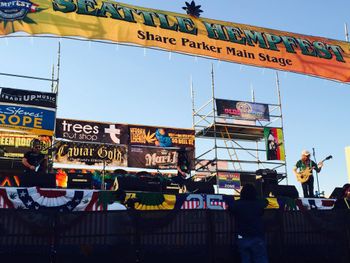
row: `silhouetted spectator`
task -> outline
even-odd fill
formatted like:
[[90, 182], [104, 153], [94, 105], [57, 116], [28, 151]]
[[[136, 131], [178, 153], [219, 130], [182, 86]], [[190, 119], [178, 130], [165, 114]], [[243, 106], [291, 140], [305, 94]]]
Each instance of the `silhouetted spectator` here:
[[237, 243], [241, 258], [241, 263], [267, 263], [268, 261], [264, 234], [263, 219], [264, 208], [268, 206], [268, 201], [265, 199], [257, 199], [257, 192], [254, 186], [249, 184], [243, 186], [240, 196], [240, 199], [232, 203], [230, 210], [233, 214], [235, 218], [236, 234]]
[[350, 209], [350, 184], [345, 184], [342, 188], [342, 192], [335, 202], [334, 209]]

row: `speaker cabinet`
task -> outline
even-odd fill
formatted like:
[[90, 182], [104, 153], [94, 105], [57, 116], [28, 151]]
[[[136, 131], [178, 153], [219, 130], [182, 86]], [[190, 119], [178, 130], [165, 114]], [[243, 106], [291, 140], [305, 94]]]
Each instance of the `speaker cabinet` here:
[[68, 179], [67, 188], [84, 189], [92, 189], [92, 174], [90, 173], [84, 173], [86, 174], [80, 173], [69, 173], [68, 175]]
[[271, 192], [273, 195], [273, 196], [277, 197], [281, 196], [288, 197], [295, 199], [299, 197], [299, 194], [295, 186], [293, 185], [271, 185]]

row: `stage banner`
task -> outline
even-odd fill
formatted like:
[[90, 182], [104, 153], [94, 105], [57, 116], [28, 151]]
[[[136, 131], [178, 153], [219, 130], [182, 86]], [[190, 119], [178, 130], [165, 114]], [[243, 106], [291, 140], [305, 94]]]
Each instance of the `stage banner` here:
[[57, 98], [55, 97], [57, 97], [56, 93], [39, 92], [35, 91], [24, 90], [8, 88], [0, 88], [0, 102], [4, 102], [14, 104], [28, 105], [39, 106], [47, 108], [56, 108]]
[[[178, 155], [178, 149], [169, 149], [153, 147], [142, 147], [132, 146], [129, 148], [128, 159], [128, 166], [131, 167], [139, 168], [162, 169], [177, 169]], [[193, 149], [186, 152], [189, 161], [192, 167], [193, 165], [194, 151]]]
[[17, 159], [22, 159], [25, 153], [31, 150], [31, 141], [34, 139], [39, 139], [41, 142], [43, 151], [41, 152], [47, 155], [49, 149], [52, 144], [52, 139], [48, 136], [40, 136], [23, 134], [15, 133], [8, 133], [0, 132], [0, 157], [3, 157]]
[[128, 144], [128, 126], [124, 124], [120, 124], [97, 122], [77, 120], [64, 119], [56, 118], [56, 127], [55, 134], [56, 138], [66, 139], [68, 140], [86, 142], [104, 143], [115, 144]]
[[216, 103], [217, 111], [218, 115], [223, 115], [230, 116], [236, 119], [245, 120], [249, 120], [258, 121], [256, 120], [265, 121], [269, 121], [269, 109], [268, 104], [254, 103], [253, 102], [239, 101], [220, 99], [216, 99]]
[[23, 132], [32, 134], [52, 136], [54, 132], [55, 119], [56, 113], [56, 109], [43, 108], [35, 106], [23, 106], [15, 104], [8, 104], [0, 101], [0, 129], [14, 131]]
[[75, 164], [94, 165], [92, 164], [101, 165], [118, 166], [127, 167], [127, 146], [118, 145], [120, 146], [104, 144], [84, 143], [69, 142], [61, 141], [56, 147], [57, 149], [54, 155], [54, 162], [64, 164]]
[[241, 188], [240, 173], [222, 172], [218, 172], [219, 180], [219, 187], [222, 188], [238, 190], [238, 192]]
[[135, 125], [129, 125], [130, 146], [131, 145], [156, 146], [159, 147], [176, 147], [195, 148], [195, 137], [193, 129], [183, 129], [164, 127], [158, 127]]
[[134, 6], [112, 1], [92, 0], [81, 1], [77, 0], [21, 0], [17, 1], [5, 0], [0, 3], [0, 35], [6, 35], [16, 32], [25, 32], [31, 35], [40, 35], [45, 34], [70, 37], [79, 37], [117, 42], [154, 48], [238, 63], [289, 71], [346, 82], [350, 82], [350, 44], [344, 41], [305, 35], [265, 28], [204, 18], [198, 18], [188, 15]]
[[282, 129], [278, 128], [269, 128], [265, 127], [264, 130], [264, 136], [266, 144], [266, 148], [267, 160], [278, 160], [285, 161], [285, 149], [283, 139], [283, 133]]

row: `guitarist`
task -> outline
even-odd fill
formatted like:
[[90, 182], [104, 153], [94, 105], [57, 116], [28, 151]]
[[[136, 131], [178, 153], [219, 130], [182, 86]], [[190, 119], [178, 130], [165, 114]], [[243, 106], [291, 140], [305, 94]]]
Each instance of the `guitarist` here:
[[299, 173], [305, 171], [306, 169], [310, 169], [311, 170], [311, 174], [307, 181], [302, 183], [303, 194], [305, 198], [310, 197], [314, 197], [314, 178], [312, 172], [314, 169], [316, 172], [320, 172], [323, 165], [323, 161], [318, 164], [317, 164], [313, 161], [310, 158], [310, 152], [306, 150], [303, 150], [302, 153], [301, 159], [298, 161], [293, 169], [294, 174], [298, 177]]
[[186, 148], [182, 147], [178, 150], [177, 173], [177, 176], [173, 177], [172, 180], [175, 183], [179, 184], [179, 185], [184, 192], [186, 192], [187, 177], [190, 173], [191, 169], [191, 164], [188, 155], [186, 151]]
[[48, 159], [46, 155], [42, 153], [41, 154], [42, 149], [41, 142], [37, 139], [33, 139], [31, 143], [31, 150], [25, 153], [23, 159], [22, 158], [22, 163], [24, 167], [24, 175], [22, 179], [23, 183], [23, 186], [35, 186], [38, 181], [38, 176], [41, 174], [45, 174], [47, 169]]

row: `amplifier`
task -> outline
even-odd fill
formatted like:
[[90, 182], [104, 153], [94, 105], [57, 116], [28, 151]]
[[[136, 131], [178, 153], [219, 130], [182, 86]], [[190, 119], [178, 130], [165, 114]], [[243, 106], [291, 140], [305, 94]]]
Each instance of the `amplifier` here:
[[67, 188], [84, 189], [92, 189], [92, 174], [90, 173], [68, 173], [68, 177]]

